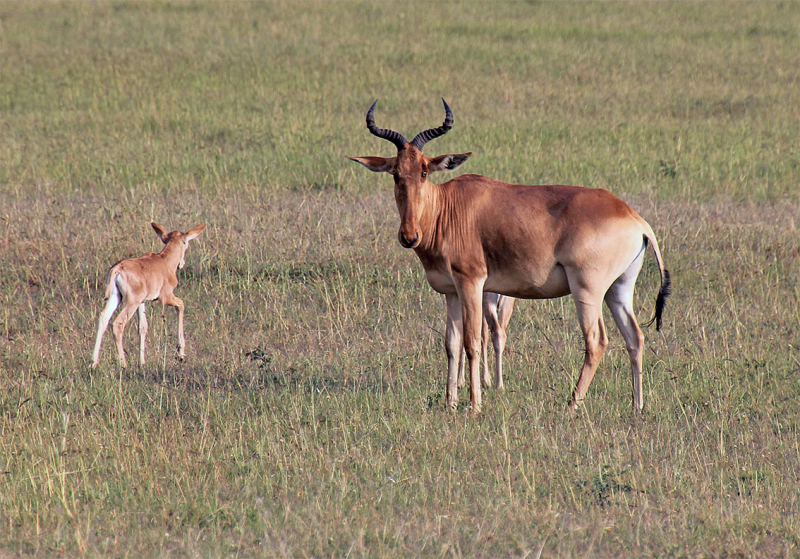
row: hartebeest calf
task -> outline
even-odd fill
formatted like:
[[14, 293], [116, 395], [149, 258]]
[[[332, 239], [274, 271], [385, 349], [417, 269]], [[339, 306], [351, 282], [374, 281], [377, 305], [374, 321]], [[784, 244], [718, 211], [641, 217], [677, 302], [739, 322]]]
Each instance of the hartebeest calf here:
[[462, 334], [470, 371], [471, 409], [477, 414], [481, 407], [479, 360], [483, 291], [492, 292], [519, 298], [554, 298], [572, 294], [585, 343], [584, 363], [568, 406], [573, 409], [581, 403], [608, 343], [600, 306], [606, 302], [624, 338], [631, 362], [634, 409], [643, 408], [641, 377], [643, 338], [633, 310], [634, 287], [648, 244], [653, 249], [662, 280], [653, 319], [660, 330], [664, 304], [670, 291], [670, 281], [652, 228], [624, 202], [605, 190], [561, 185], [526, 186], [510, 184], [475, 174], [463, 175], [439, 185], [427, 180], [430, 173], [457, 169], [472, 152], [427, 157], [421, 152], [425, 143], [450, 131], [454, 117], [445, 101], [446, 117], [442, 126], [419, 133], [410, 143], [397, 131], [376, 128], [373, 115], [377, 100], [367, 112], [366, 124], [371, 134], [394, 143], [398, 155], [389, 158], [369, 156], [350, 158], [375, 172], [387, 172], [394, 178], [395, 198], [400, 217], [398, 240], [403, 247], [413, 249], [422, 262], [430, 287], [446, 296], [447, 308], [446, 348], [448, 359], [446, 402], [451, 409], [457, 405], [457, 381]]
[[184, 316], [184, 302], [173, 293], [177, 283], [176, 269], [185, 267], [185, 253], [190, 241], [198, 236], [207, 225], [198, 225], [187, 232], [173, 231], [167, 234], [159, 224], [152, 221], [151, 225], [162, 242], [166, 245], [160, 253], [151, 252], [141, 257], [121, 260], [112, 266], [109, 272], [105, 296], [107, 300], [105, 307], [100, 316], [92, 361], [92, 368], [97, 368], [102, 338], [112, 315], [123, 298], [125, 305], [114, 321], [113, 330], [120, 364], [124, 369], [127, 365], [123, 344], [123, 332], [134, 311], [138, 310], [140, 345], [140, 364], [145, 365], [145, 342], [148, 326], [145, 311], [145, 302], [158, 300], [164, 305], [176, 307], [178, 315], [178, 358], [185, 359]]

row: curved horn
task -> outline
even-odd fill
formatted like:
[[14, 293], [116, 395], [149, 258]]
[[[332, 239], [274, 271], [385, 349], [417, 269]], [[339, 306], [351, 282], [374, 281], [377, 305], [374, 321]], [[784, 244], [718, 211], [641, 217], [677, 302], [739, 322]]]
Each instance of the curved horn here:
[[366, 116], [366, 121], [367, 127], [372, 134], [378, 137], [392, 142], [397, 147], [398, 151], [404, 149], [407, 142], [405, 138], [400, 134], [392, 130], [377, 128], [374, 121], [374, 110], [377, 104], [377, 99], [369, 109]]
[[444, 99], [442, 99], [446, 113], [446, 117], [442, 126], [435, 128], [426, 130], [417, 134], [411, 142], [413, 146], [422, 151], [424, 145], [429, 141], [445, 134], [451, 129], [453, 122], [453, 116], [450, 108]]

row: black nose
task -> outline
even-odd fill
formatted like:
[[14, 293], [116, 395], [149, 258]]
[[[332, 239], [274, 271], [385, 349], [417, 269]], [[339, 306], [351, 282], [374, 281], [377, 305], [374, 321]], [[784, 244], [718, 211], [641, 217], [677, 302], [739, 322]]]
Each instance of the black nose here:
[[406, 239], [404, 235], [401, 233], [399, 237], [400, 242], [403, 247], [406, 248], [412, 248], [419, 238], [419, 233], [415, 234], [415, 237], [411, 240], [410, 241]]

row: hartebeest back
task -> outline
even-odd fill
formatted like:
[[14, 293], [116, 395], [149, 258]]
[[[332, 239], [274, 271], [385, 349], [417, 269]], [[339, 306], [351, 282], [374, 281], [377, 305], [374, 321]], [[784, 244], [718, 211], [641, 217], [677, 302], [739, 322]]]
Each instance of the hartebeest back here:
[[185, 253], [190, 241], [198, 236], [207, 225], [198, 225], [187, 232], [173, 231], [167, 234], [161, 226], [152, 221], [151, 225], [162, 242], [166, 245], [160, 253], [149, 253], [141, 257], [122, 260], [113, 265], [109, 271], [106, 292], [107, 302], [100, 316], [92, 360], [92, 368], [96, 368], [99, 362], [99, 354], [103, 335], [110, 319], [122, 299], [126, 303], [115, 320], [113, 327], [120, 365], [125, 368], [127, 364], [123, 346], [124, 327], [138, 308], [140, 344], [140, 364], [143, 365], [145, 360], [145, 342], [148, 326], [145, 311], [145, 302], [159, 300], [162, 304], [175, 307], [178, 313], [178, 358], [185, 359], [184, 316], [184, 302], [172, 293], [177, 285], [176, 270], [185, 266]]
[[398, 132], [376, 128], [373, 115], [377, 100], [366, 114], [367, 127], [374, 136], [391, 141], [397, 149], [397, 155], [389, 158], [371, 156], [350, 158], [375, 172], [388, 172], [394, 177], [396, 204], [400, 215], [399, 242], [403, 247], [413, 249], [422, 263], [431, 288], [447, 296], [446, 350], [448, 358], [447, 405], [456, 407], [458, 363], [463, 338], [470, 370], [471, 408], [476, 414], [481, 408], [479, 365], [482, 293], [488, 291], [519, 298], [554, 298], [572, 294], [585, 342], [585, 359], [569, 405], [575, 409], [583, 399], [608, 342], [600, 306], [606, 302], [624, 338], [631, 362], [634, 408], [642, 409], [641, 366], [644, 340], [633, 310], [634, 287], [648, 244], [653, 250], [662, 279], [653, 319], [660, 330], [664, 304], [670, 291], [670, 281], [652, 228], [624, 202], [605, 190], [561, 185], [528, 186], [511, 184], [474, 174], [463, 175], [442, 184], [430, 183], [428, 173], [457, 169], [472, 153], [441, 155], [430, 159], [421, 152], [425, 143], [448, 132], [452, 126], [453, 114], [444, 100], [446, 117], [442, 126], [419, 133], [410, 143]]

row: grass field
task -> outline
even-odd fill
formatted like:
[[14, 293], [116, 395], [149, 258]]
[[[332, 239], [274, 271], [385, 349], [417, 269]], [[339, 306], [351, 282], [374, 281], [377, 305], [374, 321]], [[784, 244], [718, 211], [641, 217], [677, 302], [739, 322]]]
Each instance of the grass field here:
[[[800, 543], [800, 10], [800, 3], [298, 2], [1, 2], [0, 13], [0, 557], [694, 557], [799, 557]], [[427, 286], [417, 257], [399, 246], [391, 178], [371, 174], [344, 156], [392, 154], [392, 147], [364, 129], [365, 110], [378, 97], [377, 123], [409, 136], [442, 122], [441, 96], [454, 108], [455, 127], [426, 146], [426, 154], [473, 151], [462, 170], [513, 182], [577, 184], [609, 189], [632, 205], [655, 229], [675, 285], [661, 333], [646, 329], [644, 414], [631, 413], [627, 352], [616, 327], [583, 411], [573, 418], [565, 408], [584, 353], [571, 299], [519, 302], [509, 330], [505, 392], [486, 391], [482, 416], [445, 412], [444, 300]], [[127, 331], [130, 370], [118, 369], [109, 332], [98, 371], [88, 369], [107, 268], [118, 259], [160, 249], [151, 219], [171, 230], [209, 224], [187, 255], [176, 293], [186, 301], [187, 361], [175, 361], [175, 316], [151, 304], [148, 364], [138, 369], [135, 323]], [[650, 318], [659, 278], [648, 255], [636, 298], [639, 319]]]

